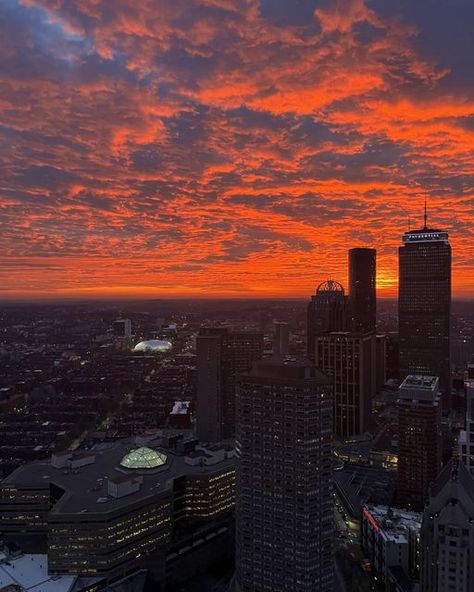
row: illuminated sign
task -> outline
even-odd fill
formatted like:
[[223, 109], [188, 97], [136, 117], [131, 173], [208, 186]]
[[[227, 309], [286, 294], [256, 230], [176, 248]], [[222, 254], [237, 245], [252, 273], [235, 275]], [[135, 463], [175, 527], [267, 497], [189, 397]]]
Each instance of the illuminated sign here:
[[363, 509], [363, 514], [364, 516], [373, 528], [378, 532], [380, 529], [376, 521], [375, 520], [366, 508]]

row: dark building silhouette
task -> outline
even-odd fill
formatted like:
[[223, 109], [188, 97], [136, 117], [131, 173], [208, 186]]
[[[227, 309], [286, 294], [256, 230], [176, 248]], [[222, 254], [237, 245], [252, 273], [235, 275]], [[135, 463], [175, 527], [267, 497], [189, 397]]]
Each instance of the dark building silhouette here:
[[468, 380], [474, 380], [474, 361], [468, 362], [467, 375]]
[[439, 377], [410, 375], [403, 382], [399, 389], [398, 409], [399, 421], [398, 488], [398, 502], [403, 506], [417, 509], [422, 508], [424, 503], [427, 499], [431, 482], [435, 480], [441, 469], [442, 452], [441, 447], [441, 414], [439, 384]]
[[472, 592], [474, 588], [474, 562], [472, 557], [474, 542], [474, 480], [464, 465], [458, 459], [452, 459], [445, 467], [431, 488], [429, 498], [425, 507], [420, 535], [421, 563], [421, 592]]
[[380, 386], [385, 382], [385, 359], [380, 359], [380, 355], [385, 356], [385, 342], [383, 337], [378, 340], [375, 331], [375, 249], [356, 248], [349, 251], [351, 294], [349, 300], [345, 295], [342, 285], [332, 280], [320, 284], [308, 307], [307, 336], [307, 355], [321, 371], [331, 378], [333, 383], [334, 419], [334, 433], [341, 438], [348, 438], [362, 434], [369, 429], [372, 400]]
[[240, 592], [315, 592], [331, 592], [333, 588], [333, 527], [331, 461], [332, 457], [332, 406], [330, 381], [310, 362], [293, 358], [282, 359], [278, 357], [256, 363], [249, 374], [240, 377], [237, 389], [237, 418], [236, 441], [237, 462], [236, 503], [236, 589]]
[[441, 390], [448, 394], [444, 398], [444, 405], [448, 404], [450, 388], [450, 326], [451, 304], [451, 249], [446, 231], [430, 229], [426, 225], [425, 214], [425, 227], [420, 230], [406, 232], [403, 236], [403, 246], [399, 247], [399, 365], [400, 379], [409, 374], [439, 375]]
[[118, 319], [114, 321], [112, 327], [114, 336], [123, 338], [130, 339], [132, 335], [132, 324], [130, 319]]
[[374, 332], [376, 327], [376, 250], [372, 248], [353, 248], [349, 250], [349, 292], [351, 323], [350, 324], [351, 331], [355, 333], [363, 333]]
[[197, 382], [197, 436], [203, 442], [218, 442], [226, 438], [233, 437], [235, 428], [235, 385], [236, 375], [250, 369], [253, 362], [261, 358], [263, 354], [263, 334], [254, 332], [235, 332], [226, 327], [202, 327], [196, 341], [197, 360], [196, 364]]
[[289, 342], [290, 332], [288, 323], [282, 322], [274, 322], [273, 347], [273, 354], [278, 355], [287, 355], [289, 352]]
[[315, 360], [315, 349], [317, 336], [333, 331], [343, 331], [346, 327], [346, 303], [347, 299], [341, 284], [333, 280], [329, 280], [320, 284], [317, 289], [308, 306], [307, 319], [307, 358], [313, 361]]
[[332, 379], [334, 408], [333, 414], [335, 435], [345, 439], [362, 434], [368, 430], [371, 414], [372, 400], [376, 393], [377, 379], [376, 367], [377, 341], [375, 333], [355, 334], [348, 332], [332, 332], [318, 336], [316, 340], [316, 364], [320, 370]]

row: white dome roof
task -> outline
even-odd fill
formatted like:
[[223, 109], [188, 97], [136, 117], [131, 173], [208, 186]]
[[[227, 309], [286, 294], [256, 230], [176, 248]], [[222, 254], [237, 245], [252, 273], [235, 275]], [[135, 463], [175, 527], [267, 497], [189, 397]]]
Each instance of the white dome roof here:
[[133, 352], [169, 352], [172, 348], [172, 343], [168, 341], [164, 340], [148, 340], [139, 342], [133, 349]]

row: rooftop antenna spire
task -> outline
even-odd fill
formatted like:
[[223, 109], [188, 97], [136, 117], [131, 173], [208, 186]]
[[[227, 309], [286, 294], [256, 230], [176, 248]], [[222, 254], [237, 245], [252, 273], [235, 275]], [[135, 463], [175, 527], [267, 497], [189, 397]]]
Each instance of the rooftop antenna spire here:
[[427, 196], [425, 192], [424, 212], [424, 230], [427, 230]]

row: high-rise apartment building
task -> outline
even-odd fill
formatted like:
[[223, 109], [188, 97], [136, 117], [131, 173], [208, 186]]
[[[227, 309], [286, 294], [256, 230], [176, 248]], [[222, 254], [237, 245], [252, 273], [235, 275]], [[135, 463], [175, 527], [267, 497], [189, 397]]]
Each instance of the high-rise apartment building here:
[[197, 436], [203, 442], [218, 442], [225, 438], [233, 437], [235, 428], [235, 397], [236, 375], [249, 370], [253, 362], [261, 358], [263, 354], [263, 334], [254, 332], [235, 332], [226, 327], [202, 327], [196, 340], [197, 360]]
[[461, 431], [459, 438], [459, 448], [460, 458], [464, 464], [474, 477], [474, 380], [468, 380], [466, 383], [466, 420], [465, 429]]
[[431, 488], [428, 502], [425, 508], [421, 530], [421, 592], [472, 592], [474, 588], [474, 562], [473, 558], [474, 540], [474, 480], [462, 462], [452, 459], [445, 467]]
[[451, 304], [451, 249], [446, 231], [430, 229], [426, 225], [425, 215], [425, 227], [420, 230], [406, 232], [403, 236], [403, 246], [399, 247], [399, 368], [401, 378], [409, 374], [428, 375], [436, 375], [440, 377], [440, 386], [443, 393], [448, 393], [444, 397], [445, 405], [449, 403], [450, 385], [450, 326]]
[[349, 291], [350, 313], [351, 320], [350, 325], [351, 332], [360, 333], [374, 332], [376, 327], [376, 250], [372, 248], [353, 248], [349, 250]]
[[421, 508], [427, 499], [430, 485], [436, 478], [441, 469], [442, 452], [441, 447], [441, 413], [439, 383], [439, 377], [410, 375], [404, 380], [399, 389], [399, 398], [397, 403], [399, 422], [398, 487], [398, 500], [401, 505], [416, 509]]
[[333, 588], [333, 547], [331, 463], [332, 415], [331, 383], [315, 366], [304, 360], [274, 358], [256, 363], [248, 374], [240, 377], [237, 392], [237, 425], [236, 436], [237, 470], [236, 509], [236, 583], [238, 592], [330, 592]]
[[333, 414], [335, 435], [345, 439], [362, 434], [368, 429], [371, 414], [372, 400], [376, 393], [376, 384], [377, 380], [376, 369], [377, 339], [375, 333], [368, 333], [364, 335], [345, 332], [333, 332], [318, 336], [315, 344], [316, 364], [321, 371], [332, 379], [333, 391], [334, 410]]
[[329, 280], [320, 284], [317, 289], [316, 294], [312, 296], [308, 306], [307, 317], [307, 356], [309, 360], [315, 361], [315, 352], [316, 340], [319, 335], [334, 331], [341, 331], [345, 330], [346, 324], [346, 304], [347, 300], [342, 285], [333, 280]]
[[273, 355], [287, 355], [289, 352], [289, 340], [290, 332], [288, 323], [284, 322], [274, 322], [273, 347]]

